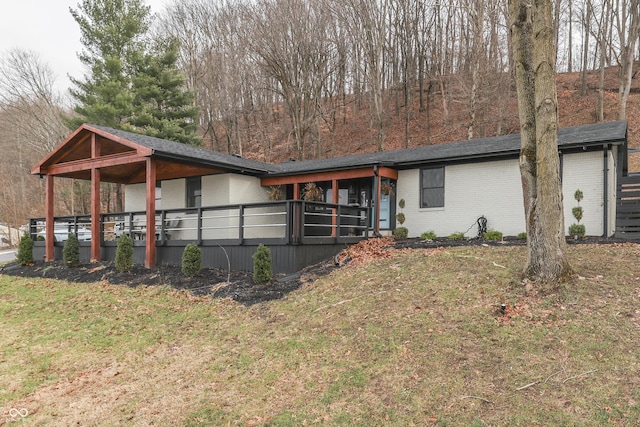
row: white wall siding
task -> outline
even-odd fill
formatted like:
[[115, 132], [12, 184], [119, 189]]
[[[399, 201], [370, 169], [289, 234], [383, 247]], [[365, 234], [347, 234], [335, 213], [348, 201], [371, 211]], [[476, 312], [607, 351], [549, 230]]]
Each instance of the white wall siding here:
[[[525, 223], [521, 179], [518, 161], [515, 159], [445, 166], [445, 206], [441, 208], [420, 209], [420, 169], [399, 171], [397, 200], [404, 198], [406, 203], [404, 211], [406, 218], [405, 226], [409, 229], [409, 235], [415, 237], [426, 231], [433, 230], [437, 236], [447, 236], [455, 232], [465, 232], [466, 237], [475, 237], [478, 229], [476, 221], [482, 214], [487, 220], [488, 228], [500, 231], [505, 235], [514, 236], [525, 231]], [[581, 224], [585, 225], [587, 235], [602, 235], [604, 228], [604, 196], [603, 151], [565, 154], [563, 158], [563, 191], [566, 234], [570, 225], [576, 222], [572, 214], [572, 208], [578, 204], [573, 197], [576, 189], [583, 190], [584, 198], [580, 204], [585, 212]], [[609, 152], [609, 161], [608, 228], [611, 235], [615, 230], [615, 207], [616, 197], [615, 152]]]
[[125, 186], [125, 204], [124, 208], [126, 212], [139, 211], [146, 211], [146, 183], [141, 183], [139, 184], [131, 184]]
[[568, 230], [571, 224], [577, 223], [571, 210], [579, 204], [574, 197], [575, 190], [580, 189], [583, 193], [584, 197], [580, 204], [584, 213], [580, 224], [585, 225], [586, 235], [602, 235], [604, 228], [603, 219], [604, 209], [603, 151], [594, 151], [563, 155], [563, 191], [565, 226], [565, 233], [568, 234]]
[[161, 181], [161, 186], [162, 190], [161, 194], [162, 206], [165, 209], [169, 209], [184, 208], [186, 201], [186, 179], [174, 179], [174, 180]]
[[406, 203], [405, 209], [406, 221], [404, 225], [408, 228], [410, 236], [417, 236], [426, 231], [432, 230], [439, 236], [447, 236], [455, 232], [465, 232], [467, 237], [476, 237], [477, 231], [476, 221], [482, 215], [488, 220], [487, 227], [500, 231], [507, 235], [516, 235], [525, 230], [522, 192], [518, 160], [499, 161], [447, 166], [445, 170], [445, 206], [442, 208], [420, 209], [420, 169], [399, 171], [397, 200], [404, 198]]

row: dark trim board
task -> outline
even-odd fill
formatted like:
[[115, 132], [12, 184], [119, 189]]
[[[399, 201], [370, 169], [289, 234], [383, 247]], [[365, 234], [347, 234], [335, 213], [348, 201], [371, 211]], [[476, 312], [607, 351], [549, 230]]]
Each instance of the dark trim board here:
[[[330, 259], [348, 245], [344, 243], [312, 243], [301, 245], [285, 245], [281, 244], [267, 245], [271, 252], [273, 273], [278, 274], [288, 274], [297, 272], [308, 266]], [[210, 242], [206, 242], [200, 247], [202, 251], [202, 268], [218, 268], [226, 270], [230, 267], [232, 271], [253, 271], [253, 256], [259, 244], [214, 244]], [[184, 248], [189, 241], [177, 246], [173, 241], [172, 245], [160, 246], [156, 248], [157, 265], [169, 265], [180, 266]], [[116, 248], [115, 244], [101, 245], [101, 256], [104, 261], [115, 261]], [[145, 246], [134, 245], [134, 263], [143, 265], [145, 260]], [[80, 248], [80, 262], [89, 262], [91, 253], [89, 244], [82, 242]], [[35, 259], [44, 259], [45, 253], [44, 242], [34, 242], [33, 254]], [[63, 243], [57, 242], [54, 249], [56, 259], [62, 259]]]

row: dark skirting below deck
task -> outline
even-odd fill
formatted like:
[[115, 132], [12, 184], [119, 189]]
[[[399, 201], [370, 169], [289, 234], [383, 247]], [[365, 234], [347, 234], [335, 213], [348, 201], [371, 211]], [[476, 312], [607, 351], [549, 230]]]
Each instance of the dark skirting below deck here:
[[[362, 239], [358, 238], [351, 242], [328, 242], [308, 243], [297, 245], [263, 243], [271, 250], [272, 266], [274, 274], [288, 274], [296, 272], [306, 267], [331, 258], [347, 247], [347, 243], [353, 243]], [[260, 242], [239, 244], [227, 243], [216, 244], [209, 242], [204, 242], [200, 247], [202, 251], [202, 268], [211, 268], [230, 269], [234, 271], [253, 271], [253, 256]], [[171, 242], [171, 245], [157, 245], [156, 250], [156, 259], [157, 265], [171, 265], [180, 266], [184, 249], [188, 242]], [[115, 243], [106, 243], [101, 249], [101, 258], [105, 261], [115, 261], [116, 247]], [[134, 263], [143, 265], [145, 260], [145, 248], [143, 242], [135, 242], [134, 251]], [[91, 254], [89, 242], [80, 242], [80, 258], [82, 262], [89, 262]], [[33, 254], [35, 259], [44, 259], [45, 253], [44, 242], [34, 242]], [[63, 258], [63, 242], [55, 242], [55, 259], [59, 260]]]

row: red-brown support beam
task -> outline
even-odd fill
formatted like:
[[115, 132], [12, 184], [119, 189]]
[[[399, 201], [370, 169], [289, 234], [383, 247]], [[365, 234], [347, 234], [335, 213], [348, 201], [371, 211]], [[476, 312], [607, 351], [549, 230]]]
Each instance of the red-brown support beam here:
[[[332, 199], [331, 203], [335, 204], [339, 204], [339, 188], [337, 179], [332, 179]], [[332, 232], [331, 236], [336, 238], [337, 234], [337, 229], [336, 231], [337, 225], [336, 211], [335, 207], [332, 211]]]
[[300, 187], [299, 183], [294, 183], [293, 186], [293, 199], [295, 200], [299, 200], [300, 198]]
[[45, 204], [46, 217], [45, 224], [45, 261], [50, 262], [55, 260], [54, 248], [54, 186], [53, 182], [54, 178], [52, 175], [46, 175]]
[[91, 174], [91, 262], [101, 261], [100, 247], [101, 239], [100, 214], [101, 208], [100, 185], [101, 181], [99, 169], [92, 169]]
[[[91, 230], [92, 234], [91, 241], [91, 262], [101, 261], [100, 246], [101, 241], [100, 224], [100, 217], [101, 203], [100, 188], [101, 184], [100, 169], [94, 167], [91, 170]], [[92, 159], [100, 158], [100, 142], [94, 133], [91, 136], [91, 155]]]
[[376, 182], [375, 189], [376, 192], [374, 196], [375, 206], [375, 220], [374, 229], [377, 234], [381, 233], [380, 232], [380, 213], [381, 191], [381, 176], [378, 174], [375, 178]]
[[151, 268], [156, 266], [156, 240], [155, 229], [156, 231], [155, 216], [156, 205], [155, 201], [156, 181], [156, 161], [152, 158], [148, 158], [146, 164], [146, 247], [145, 268]]

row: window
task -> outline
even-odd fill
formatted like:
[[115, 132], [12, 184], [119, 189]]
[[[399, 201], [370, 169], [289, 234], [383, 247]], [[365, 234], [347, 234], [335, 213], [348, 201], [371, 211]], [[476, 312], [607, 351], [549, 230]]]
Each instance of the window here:
[[196, 208], [201, 207], [201, 197], [202, 193], [201, 186], [201, 177], [193, 177], [187, 179], [186, 184], [186, 208]]
[[421, 207], [423, 208], [444, 207], [444, 167], [437, 168], [425, 168], [421, 169], [421, 178], [420, 182], [421, 194]]

